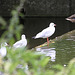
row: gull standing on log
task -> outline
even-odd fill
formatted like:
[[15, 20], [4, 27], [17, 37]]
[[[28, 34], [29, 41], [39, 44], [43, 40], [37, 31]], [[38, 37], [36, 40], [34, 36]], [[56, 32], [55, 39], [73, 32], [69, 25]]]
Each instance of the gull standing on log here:
[[14, 44], [13, 45], [14, 48], [21, 48], [26, 46], [27, 45], [27, 41], [25, 36], [24, 33], [21, 37], [21, 40], [18, 41]]
[[55, 27], [53, 27], [57, 25], [53, 23], [50, 23], [49, 27], [48, 27], [40, 32], [35, 36], [33, 37], [34, 39], [41, 38], [47, 38], [47, 45], [49, 45], [49, 42], [48, 37], [52, 36], [53, 35], [55, 31]]

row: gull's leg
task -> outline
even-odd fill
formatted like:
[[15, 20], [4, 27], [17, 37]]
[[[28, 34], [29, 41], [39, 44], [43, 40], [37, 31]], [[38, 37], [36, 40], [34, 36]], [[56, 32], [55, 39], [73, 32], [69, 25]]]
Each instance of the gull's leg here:
[[49, 41], [47, 36], [47, 46], [49, 46]]

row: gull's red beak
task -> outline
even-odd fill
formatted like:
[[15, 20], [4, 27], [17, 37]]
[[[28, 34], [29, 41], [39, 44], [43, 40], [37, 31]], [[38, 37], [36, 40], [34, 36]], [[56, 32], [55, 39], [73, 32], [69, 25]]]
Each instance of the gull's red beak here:
[[57, 24], [53, 25], [56, 26], [56, 25]]

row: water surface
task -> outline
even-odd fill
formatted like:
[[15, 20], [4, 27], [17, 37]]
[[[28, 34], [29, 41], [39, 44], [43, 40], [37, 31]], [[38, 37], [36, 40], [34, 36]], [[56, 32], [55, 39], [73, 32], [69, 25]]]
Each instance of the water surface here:
[[[48, 46], [40, 47], [41, 46], [37, 47], [36, 46], [36, 51], [42, 54], [46, 54], [44, 55], [51, 57], [49, 67], [50, 67], [55, 64], [60, 64], [64, 66], [64, 65], [67, 66], [69, 61], [73, 58], [75, 58], [75, 29], [73, 34], [71, 33], [72, 34], [67, 34], [63, 35], [64, 37], [60, 36], [60, 38], [58, 37], [54, 40], [56, 40], [55, 43], [50, 44], [49, 48]], [[65, 37], [65, 36], [66, 36], [67, 37]]]
[[[22, 34], [23, 32], [26, 36], [28, 43], [27, 47], [31, 49], [46, 42], [46, 39], [35, 39], [37, 40], [31, 38], [36, 35], [36, 34], [49, 26], [50, 22], [54, 22], [56, 25], [56, 29], [55, 33], [48, 39], [52, 39], [56, 38], [57, 39], [56, 37], [60, 36], [70, 31], [75, 29], [75, 23], [71, 23], [71, 22], [65, 20], [65, 18], [60, 18], [62, 17], [58, 18], [60, 17], [53, 18], [55, 17], [51, 17], [45, 18], [47, 17], [43, 18], [45, 17], [41, 18], [24, 18], [26, 19], [22, 20], [22, 23], [24, 23], [24, 28]], [[54, 43], [49, 47], [45, 46], [45, 47], [36, 48], [36, 50], [38, 53], [45, 54], [45, 55], [50, 57], [50, 61], [48, 65], [49, 65], [50, 69], [52, 65], [56, 64], [60, 64], [64, 66], [65, 65], [67, 65], [70, 60], [75, 57], [75, 32], [74, 34], [66, 38], [62, 39], [58, 40], [60, 41], [55, 41], [55, 43]]]

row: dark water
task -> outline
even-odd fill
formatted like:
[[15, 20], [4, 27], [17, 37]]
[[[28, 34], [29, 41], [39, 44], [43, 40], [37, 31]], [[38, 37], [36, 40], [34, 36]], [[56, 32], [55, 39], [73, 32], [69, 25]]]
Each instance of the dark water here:
[[65, 18], [60, 18], [62, 17], [58, 18], [51, 18], [47, 17], [49, 18], [25, 18], [24, 23], [24, 28], [23, 32], [26, 36], [28, 41], [28, 48], [32, 48], [36, 46], [44, 43], [45, 41], [46, 43], [46, 39], [37, 39], [35, 40], [31, 38], [36, 35], [36, 34], [44, 29], [44, 28], [48, 27], [50, 22], [54, 22], [56, 25], [56, 30], [54, 34], [55, 35], [53, 35], [49, 38], [52, 39], [58, 36], [70, 31], [74, 29], [75, 29], [75, 24], [65, 20]]

